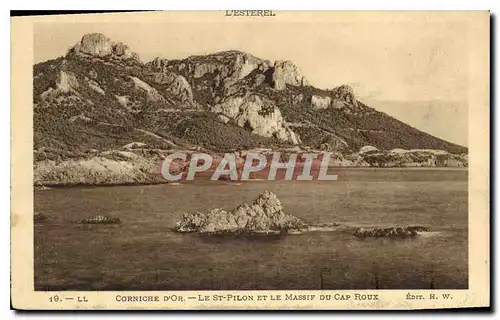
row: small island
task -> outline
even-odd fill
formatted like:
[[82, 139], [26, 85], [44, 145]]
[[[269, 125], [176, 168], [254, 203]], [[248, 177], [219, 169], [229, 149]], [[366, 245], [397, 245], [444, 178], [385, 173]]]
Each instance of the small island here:
[[422, 226], [412, 226], [404, 227], [398, 226], [382, 227], [359, 227], [345, 226], [335, 222], [324, 224], [310, 224], [295, 216], [284, 213], [282, 204], [275, 194], [264, 190], [251, 205], [244, 203], [230, 211], [219, 208], [212, 209], [205, 213], [199, 212], [185, 213], [174, 229], [180, 233], [190, 233], [214, 235], [261, 234], [300, 234], [310, 231], [323, 232], [334, 231], [348, 232], [359, 238], [373, 237], [404, 238], [417, 236], [419, 232], [428, 232], [429, 228]]

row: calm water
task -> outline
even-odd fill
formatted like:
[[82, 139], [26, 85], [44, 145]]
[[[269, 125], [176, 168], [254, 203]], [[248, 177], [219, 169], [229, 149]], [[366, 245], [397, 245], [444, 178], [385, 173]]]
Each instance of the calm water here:
[[[177, 186], [168, 185], [55, 189], [35, 192], [35, 210], [51, 217], [51, 221], [35, 226], [35, 285], [37, 290], [118, 290], [283, 289], [333, 289], [468, 288], [467, 231], [467, 170], [421, 169], [344, 169], [339, 175], [340, 181], [257, 181], [236, 185], [224, 182], [197, 181]], [[312, 223], [337, 222], [360, 226], [425, 225], [440, 233], [409, 239], [359, 239], [346, 232], [313, 232], [282, 237], [211, 237], [173, 233], [171, 229], [184, 212], [220, 207], [230, 209], [244, 202], [250, 202], [265, 190], [275, 192], [282, 203], [285, 211]], [[99, 214], [117, 215], [124, 222], [120, 225], [77, 225], [74, 221]]]

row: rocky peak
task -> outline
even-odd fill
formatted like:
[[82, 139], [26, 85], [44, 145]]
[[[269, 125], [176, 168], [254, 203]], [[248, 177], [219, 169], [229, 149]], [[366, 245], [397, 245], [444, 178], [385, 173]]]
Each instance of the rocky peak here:
[[70, 49], [70, 54], [72, 53], [78, 56], [86, 56], [111, 59], [124, 60], [132, 59], [139, 60], [138, 54], [131, 51], [127, 45], [121, 42], [115, 42], [101, 33], [85, 34], [80, 41], [74, 47]]
[[345, 84], [338, 87], [338, 91], [343, 92], [343, 93], [354, 94], [354, 91], [352, 87], [348, 85]]
[[348, 85], [341, 85], [341, 86], [334, 88], [331, 92], [332, 97], [334, 100], [333, 102], [334, 106], [338, 107], [342, 107], [346, 105], [351, 105], [355, 107], [357, 107], [357, 101], [352, 87]]
[[283, 208], [280, 201], [274, 193], [266, 190], [258, 196], [258, 197], [254, 202], [253, 204], [258, 206], [261, 207], [266, 215], [271, 216], [282, 211]]
[[298, 67], [290, 61], [276, 61], [273, 65], [271, 61], [259, 58], [249, 53], [235, 50], [228, 50], [205, 55], [194, 55], [182, 60], [169, 60], [158, 57], [147, 63], [146, 67], [155, 72], [173, 72], [183, 76], [191, 85], [193, 89], [217, 103], [222, 99], [233, 95], [239, 92], [245, 92], [265, 83], [277, 90], [285, 90], [287, 84], [295, 86], [307, 86], [308, 82]]
[[270, 62], [256, 57], [250, 54], [244, 52], [231, 50], [233, 51], [225, 51], [203, 56], [193, 56], [188, 58], [187, 62], [193, 65], [191, 69], [194, 78], [201, 78], [208, 74], [212, 73], [219, 79], [219, 83], [227, 87], [244, 78], [256, 69], [263, 71], [270, 67]]
[[223, 51], [211, 54], [191, 56], [185, 59], [179, 60], [169, 60], [158, 57], [145, 65], [157, 71], [160, 70], [170, 69], [171, 71], [184, 73], [188, 78], [198, 79], [205, 78], [207, 74], [218, 79], [218, 85], [222, 84], [227, 87], [244, 78], [255, 70], [263, 72], [272, 66], [270, 61], [258, 58], [248, 53], [232, 50], [228, 51]]
[[309, 81], [303, 76], [302, 72], [293, 62], [289, 61], [276, 61], [273, 68], [272, 73], [272, 81], [273, 87], [277, 90], [282, 90], [286, 89], [286, 84], [290, 84], [296, 86], [307, 86]]
[[236, 56], [233, 67], [235, 75], [238, 80], [245, 77], [253, 71], [257, 69], [262, 72], [266, 71], [270, 66], [270, 62], [253, 56], [253, 55], [247, 53], [241, 52]]
[[339, 109], [346, 107], [356, 107], [358, 106], [354, 91], [352, 87], [348, 85], [342, 85], [329, 91], [324, 91], [323, 93], [313, 94], [310, 99], [310, 104], [313, 109], [326, 109], [330, 107], [334, 108]]

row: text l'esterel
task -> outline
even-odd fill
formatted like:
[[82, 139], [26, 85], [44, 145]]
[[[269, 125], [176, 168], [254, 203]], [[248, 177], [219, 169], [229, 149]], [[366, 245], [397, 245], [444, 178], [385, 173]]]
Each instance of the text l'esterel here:
[[272, 17], [277, 15], [271, 10], [226, 10], [225, 12], [225, 16], [230, 16], [234, 17], [243, 16], [253, 16], [268, 17]]

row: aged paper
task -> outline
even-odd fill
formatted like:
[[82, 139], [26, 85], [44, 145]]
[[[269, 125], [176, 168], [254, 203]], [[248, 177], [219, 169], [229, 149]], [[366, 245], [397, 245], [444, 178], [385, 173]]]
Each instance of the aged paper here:
[[291, 12], [264, 10], [231, 10], [207, 12], [162, 12], [71, 15], [12, 18], [12, 210], [11, 217], [12, 307], [27, 310], [114, 309], [324, 309], [423, 309], [481, 307], [490, 305], [489, 278], [489, 60], [490, 12]]

